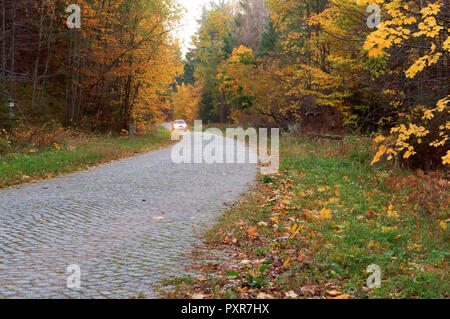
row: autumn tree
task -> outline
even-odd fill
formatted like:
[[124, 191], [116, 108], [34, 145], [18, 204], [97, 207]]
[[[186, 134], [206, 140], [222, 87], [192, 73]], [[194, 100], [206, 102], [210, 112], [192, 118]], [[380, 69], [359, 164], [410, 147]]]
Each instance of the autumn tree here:
[[182, 83], [171, 96], [171, 105], [173, 117], [175, 119], [183, 119], [189, 123], [193, 123], [198, 117], [199, 107], [201, 100], [201, 88], [195, 86], [191, 84], [186, 84]]
[[66, 27], [68, 1], [27, 0], [23, 1], [0, 0], [0, 6], [2, 19], [0, 38], [1, 47], [0, 66], [0, 96], [4, 117], [8, 110], [3, 107], [6, 101], [11, 98], [17, 101], [16, 105], [20, 112], [20, 118], [39, 123], [55, 120], [70, 126], [96, 130], [116, 130], [127, 129], [130, 124], [144, 125], [160, 119], [166, 115], [169, 109], [168, 99], [173, 78], [182, 70], [178, 44], [170, 32], [177, 27], [180, 12], [178, 2], [170, 0], [121, 0], [99, 1], [82, 0], [71, 2], [81, 6], [82, 25], [80, 29]]
[[194, 37], [194, 44], [196, 48], [193, 52], [196, 58], [195, 71], [195, 78], [202, 90], [202, 99], [200, 107], [200, 116], [204, 119], [214, 119], [224, 123], [227, 113], [227, 107], [224, 100], [224, 96], [218, 92], [216, 79], [218, 66], [225, 60], [228, 54], [232, 28], [232, 17], [227, 6], [220, 6], [212, 5], [211, 10], [204, 9], [200, 27], [198, 32]]
[[448, 68], [450, 45], [448, 22], [449, 3], [441, 0], [418, 3], [414, 1], [393, 1], [387, 2], [379, 0], [379, 4], [386, 14], [385, 19], [377, 30], [369, 35], [364, 45], [370, 56], [377, 57], [403, 53], [406, 66], [402, 75], [407, 85], [395, 92], [396, 98], [392, 106], [398, 110], [391, 130], [389, 135], [377, 137], [376, 141], [382, 143], [372, 163], [379, 161], [384, 154], [389, 159], [398, 158], [403, 163], [413, 167], [419, 167], [427, 169], [434, 168], [450, 163], [449, 138], [450, 124], [449, 120], [450, 102], [448, 79]]
[[268, 16], [268, 11], [264, 0], [245, 0], [239, 2], [239, 7], [237, 8], [237, 12], [236, 22], [239, 27], [238, 45], [243, 45], [250, 48], [255, 52], [258, 51], [267, 22]]

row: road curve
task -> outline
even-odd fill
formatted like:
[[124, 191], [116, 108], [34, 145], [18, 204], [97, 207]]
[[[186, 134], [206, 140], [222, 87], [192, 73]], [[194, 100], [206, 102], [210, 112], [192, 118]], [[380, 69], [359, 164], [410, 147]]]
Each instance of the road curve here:
[[[86, 171], [62, 176], [54, 179], [0, 191], [0, 298], [118, 298], [136, 296], [139, 292], [151, 297], [157, 296], [152, 288], [159, 280], [172, 275], [182, 275], [189, 260], [185, 254], [199, 241], [199, 237], [222, 213], [226, 203], [237, 200], [255, 178], [258, 167], [252, 164], [175, 164], [171, 159], [171, 148], [166, 148], [108, 164]], [[68, 265], [79, 265], [81, 272], [81, 289], [67, 288], [67, 280], [70, 275], [67, 271]], [[245, 146], [236, 145], [237, 151], [245, 151]]]

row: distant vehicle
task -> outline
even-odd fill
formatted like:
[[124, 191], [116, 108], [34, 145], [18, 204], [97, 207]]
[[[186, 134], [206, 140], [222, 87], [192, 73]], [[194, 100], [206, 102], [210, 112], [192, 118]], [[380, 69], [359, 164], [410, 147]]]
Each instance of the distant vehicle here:
[[172, 122], [172, 130], [187, 130], [187, 125], [185, 121], [183, 120], [174, 120], [176, 121]]

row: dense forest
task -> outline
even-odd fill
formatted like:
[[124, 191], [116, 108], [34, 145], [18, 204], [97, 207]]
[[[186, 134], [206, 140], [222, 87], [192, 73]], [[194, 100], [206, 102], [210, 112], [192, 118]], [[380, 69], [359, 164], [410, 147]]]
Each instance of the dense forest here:
[[[250, 0], [213, 2], [204, 8], [199, 29], [193, 40], [193, 45], [184, 58], [173, 32], [178, 26], [182, 12], [180, 4], [174, 0], [91, 0], [75, 1], [82, 9], [81, 28], [68, 28], [66, 24], [68, 0], [0, 0], [1, 27], [0, 36], [0, 122], [4, 133], [18, 126], [39, 127], [51, 123], [89, 131], [127, 131], [131, 125], [142, 127], [170, 118], [201, 119], [212, 122], [259, 126], [275, 126], [297, 132], [374, 134], [379, 147], [373, 163], [381, 159], [394, 159], [407, 166], [428, 169], [444, 168], [450, 161], [448, 134], [450, 129], [449, 114], [449, 2], [440, 0]], [[377, 24], [377, 7], [382, 21]]]
[[[167, 97], [170, 92], [170, 85], [182, 65], [178, 46], [171, 33], [178, 24], [180, 9], [172, 0], [110, 0], [106, 1], [90, 0], [76, 1], [54, 0], [1, 0], [0, 67], [0, 116], [2, 125], [11, 126], [11, 121], [5, 121], [9, 116], [8, 101], [15, 100], [14, 115], [27, 125], [43, 125], [51, 121], [88, 130], [127, 130], [130, 124], [143, 125], [165, 117], [168, 107]], [[67, 16], [66, 9], [73, 2], [81, 7], [81, 28], [69, 28], [66, 24]]]
[[[247, 0], [215, 4], [204, 10], [200, 29], [194, 39], [194, 48], [187, 54], [183, 82], [183, 94], [190, 92], [200, 100], [199, 115], [204, 120], [224, 122], [234, 121], [242, 124], [274, 126], [305, 132], [330, 132], [383, 133], [375, 140], [381, 144], [374, 162], [382, 158], [399, 158], [402, 164], [427, 169], [441, 167], [450, 160], [448, 151], [449, 115], [449, 3], [445, 1], [419, 1], [397, 0], [387, 1], [341, 0], [337, 1], [319, 0]], [[369, 28], [376, 18], [368, 8], [371, 3], [378, 3], [382, 21], [377, 27]]]

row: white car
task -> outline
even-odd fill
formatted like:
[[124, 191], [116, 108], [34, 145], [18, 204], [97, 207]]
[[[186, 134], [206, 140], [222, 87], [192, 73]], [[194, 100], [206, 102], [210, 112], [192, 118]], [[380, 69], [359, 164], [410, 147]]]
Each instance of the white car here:
[[172, 130], [187, 130], [187, 125], [185, 121], [183, 120], [175, 120], [172, 124]]

